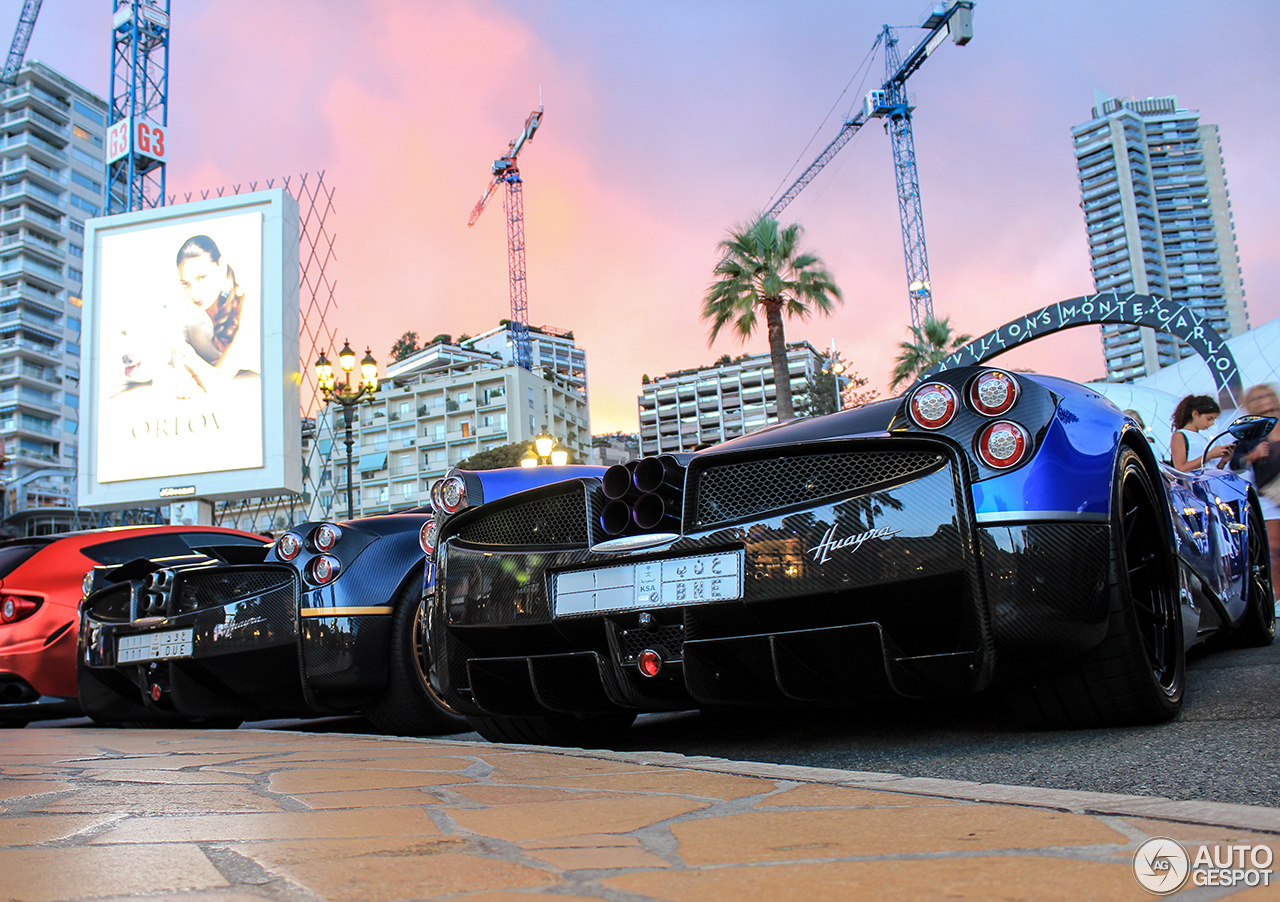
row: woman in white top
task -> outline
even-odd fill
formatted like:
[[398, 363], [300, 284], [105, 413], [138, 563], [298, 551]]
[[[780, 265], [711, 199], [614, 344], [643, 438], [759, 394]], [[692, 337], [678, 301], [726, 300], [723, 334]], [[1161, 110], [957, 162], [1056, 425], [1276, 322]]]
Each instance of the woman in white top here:
[[1188, 472], [1206, 465], [1213, 460], [1228, 457], [1232, 454], [1233, 445], [1222, 445], [1211, 449], [1207, 447], [1211, 436], [1203, 433], [1212, 428], [1220, 412], [1220, 407], [1211, 397], [1200, 395], [1189, 395], [1180, 401], [1173, 415], [1174, 431], [1170, 448], [1172, 464], [1179, 471]]

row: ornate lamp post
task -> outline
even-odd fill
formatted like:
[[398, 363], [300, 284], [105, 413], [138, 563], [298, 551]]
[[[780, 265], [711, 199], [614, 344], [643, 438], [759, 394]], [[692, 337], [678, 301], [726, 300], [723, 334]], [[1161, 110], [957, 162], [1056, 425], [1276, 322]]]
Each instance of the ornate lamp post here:
[[348, 340], [344, 340], [344, 345], [338, 356], [341, 368], [344, 372], [344, 383], [338, 384], [331, 364], [323, 351], [315, 363], [319, 386], [326, 403], [335, 402], [342, 407], [345, 430], [345, 443], [347, 455], [347, 517], [355, 516], [353, 497], [353, 440], [352, 427], [355, 410], [362, 401], [372, 401], [379, 387], [376, 361], [367, 345], [365, 357], [360, 362], [360, 381], [354, 388], [351, 383], [351, 372], [354, 368], [356, 355]]
[[533, 447], [528, 450], [520, 462], [521, 466], [527, 468], [543, 465], [562, 466], [568, 465], [568, 450], [558, 446], [558, 441], [544, 428], [543, 432], [534, 440]]

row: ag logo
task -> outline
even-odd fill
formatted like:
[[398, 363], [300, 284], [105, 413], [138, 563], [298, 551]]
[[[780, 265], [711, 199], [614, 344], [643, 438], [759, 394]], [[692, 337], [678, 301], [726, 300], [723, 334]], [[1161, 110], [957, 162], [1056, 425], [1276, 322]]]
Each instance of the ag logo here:
[[1137, 881], [1145, 890], [1157, 895], [1165, 895], [1177, 891], [1186, 883], [1190, 870], [1190, 860], [1184, 847], [1178, 841], [1164, 837], [1154, 837], [1141, 844], [1135, 853], [1133, 863], [1134, 874]]

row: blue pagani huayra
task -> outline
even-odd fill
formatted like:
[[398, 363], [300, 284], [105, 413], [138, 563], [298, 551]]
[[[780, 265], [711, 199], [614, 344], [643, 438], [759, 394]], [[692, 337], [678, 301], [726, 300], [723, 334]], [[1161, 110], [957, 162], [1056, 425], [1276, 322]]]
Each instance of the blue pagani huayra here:
[[[437, 582], [427, 605], [436, 689], [483, 735], [493, 740], [577, 744], [602, 741], [644, 711], [764, 704], [842, 705], [875, 698], [960, 695], [998, 689], [1034, 723], [1063, 727], [1160, 722], [1176, 715], [1184, 699], [1186, 648], [1211, 637], [1251, 646], [1273, 641], [1275, 618], [1264, 527], [1253, 488], [1227, 471], [1177, 472], [1159, 462], [1136, 424], [1091, 388], [1057, 378], [969, 366], [933, 376], [898, 399], [773, 427], [700, 451], [647, 458], [466, 508], [467, 473], [446, 477], [436, 548]], [[1242, 441], [1264, 436], [1272, 421], [1246, 417], [1231, 428]]]

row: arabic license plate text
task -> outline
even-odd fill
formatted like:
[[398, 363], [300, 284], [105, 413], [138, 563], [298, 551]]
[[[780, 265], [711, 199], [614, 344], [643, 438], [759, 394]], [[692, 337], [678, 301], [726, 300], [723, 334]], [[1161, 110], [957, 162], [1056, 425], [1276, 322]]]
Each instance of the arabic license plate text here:
[[117, 651], [117, 663], [156, 660], [191, 656], [193, 648], [193, 628], [182, 629], [119, 637]]
[[554, 616], [561, 616], [664, 606], [676, 606], [738, 599], [742, 597], [743, 551], [739, 550], [672, 559], [620, 564], [555, 574], [553, 581], [553, 600]]

